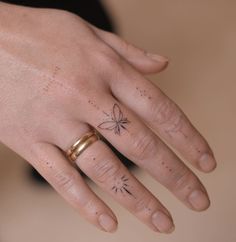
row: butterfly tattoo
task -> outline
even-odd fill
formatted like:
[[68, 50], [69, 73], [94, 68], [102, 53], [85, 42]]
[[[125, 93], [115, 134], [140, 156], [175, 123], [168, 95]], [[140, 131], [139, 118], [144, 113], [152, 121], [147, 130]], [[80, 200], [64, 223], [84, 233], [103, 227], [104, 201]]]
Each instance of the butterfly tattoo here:
[[123, 114], [118, 104], [114, 104], [113, 107], [112, 111], [110, 115], [104, 112], [110, 119], [101, 123], [98, 127], [99, 128], [106, 130], [113, 130], [115, 134], [116, 134], [120, 135], [122, 129], [127, 130], [126, 125], [131, 122], [128, 119], [123, 117]]

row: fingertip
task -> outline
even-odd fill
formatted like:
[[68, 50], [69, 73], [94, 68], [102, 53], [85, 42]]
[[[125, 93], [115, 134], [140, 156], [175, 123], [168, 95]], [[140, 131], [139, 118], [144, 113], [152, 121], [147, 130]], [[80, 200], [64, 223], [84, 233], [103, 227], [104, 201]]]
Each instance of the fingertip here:
[[160, 210], [158, 211], [156, 211], [152, 216], [152, 222], [155, 227], [156, 228], [158, 232], [165, 233], [170, 233], [174, 231], [175, 227], [175, 226], [171, 217], [167, 216], [165, 212]]
[[169, 63], [169, 59], [168, 61], [164, 62], [163, 61], [162, 68], [161, 70], [165, 70], [169, 65], [170, 61]]
[[105, 213], [104, 213], [100, 215], [98, 219], [100, 225], [103, 231], [111, 233], [113, 233], [117, 230], [118, 224], [117, 219], [110, 215]]
[[204, 153], [206, 154], [203, 154], [201, 158], [199, 160], [199, 164], [200, 168], [203, 172], [207, 173], [211, 172], [215, 170], [217, 166], [216, 160], [215, 160], [214, 156], [208, 153]]
[[146, 55], [148, 57], [157, 62], [168, 63], [169, 61], [169, 59], [167, 57], [160, 55], [147, 52]]
[[113, 227], [113, 229], [108, 232], [110, 233], [115, 233], [118, 229], [118, 223], [115, 224], [117, 225]]
[[188, 200], [191, 205], [193, 210], [198, 211], [204, 211], [209, 208], [210, 204], [210, 200], [207, 194], [201, 190], [195, 190], [188, 196]]
[[135, 67], [139, 70], [144, 74], [152, 74], [159, 73], [165, 70], [165, 68], [166, 70], [169, 64], [169, 61], [165, 62], [159, 62], [155, 61], [155, 62], [151, 60], [151, 64], [149, 61], [146, 65], [143, 65], [138, 68], [137, 67], [137, 66]]

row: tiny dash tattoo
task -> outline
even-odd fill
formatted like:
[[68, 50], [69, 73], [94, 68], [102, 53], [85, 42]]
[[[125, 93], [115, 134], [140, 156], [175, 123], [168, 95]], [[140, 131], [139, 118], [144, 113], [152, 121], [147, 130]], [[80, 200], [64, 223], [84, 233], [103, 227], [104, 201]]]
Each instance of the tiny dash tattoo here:
[[123, 114], [118, 104], [114, 104], [113, 107], [112, 111], [110, 115], [103, 111], [103, 113], [109, 118], [108, 120], [103, 122], [99, 125], [97, 127], [101, 129], [108, 130], [113, 130], [115, 134], [116, 134], [120, 135], [122, 129], [127, 130], [126, 125], [130, 123], [130, 121], [126, 118], [123, 117]]
[[128, 183], [127, 183], [129, 179], [124, 175], [118, 180], [116, 180], [116, 184], [112, 187], [112, 189], [115, 193], [119, 192], [123, 194], [123, 196], [125, 192], [126, 193], [135, 198], [137, 198], [129, 191], [128, 187], [129, 187]]

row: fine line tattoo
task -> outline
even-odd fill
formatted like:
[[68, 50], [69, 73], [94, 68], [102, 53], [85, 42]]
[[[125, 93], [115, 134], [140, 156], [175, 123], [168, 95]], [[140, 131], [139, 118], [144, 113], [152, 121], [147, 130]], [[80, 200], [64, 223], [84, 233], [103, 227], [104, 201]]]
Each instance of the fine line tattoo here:
[[97, 127], [101, 129], [108, 130], [113, 130], [115, 134], [116, 134], [120, 135], [122, 129], [127, 130], [126, 125], [130, 123], [130, 121], [126, 118], [123, 117], [123, 114], [118, 104], [114, 104], [113, 107], [112, 111], [110, 115], [103, 111], [103, 113], [109, 118], [108, 120], [103, 122], [99, 125]]
[[118, 180], [116, 180], [116, 184], [112, 187], [112, 189], [115, 193], [119, 192], [123, 194], [123, 196], [125, 192], [126, 193], [135, 198], [137, 198], [130, 192], [128, 187], [129, 187], [128, 183], [127, 183], [129, 179], [124, 175]]

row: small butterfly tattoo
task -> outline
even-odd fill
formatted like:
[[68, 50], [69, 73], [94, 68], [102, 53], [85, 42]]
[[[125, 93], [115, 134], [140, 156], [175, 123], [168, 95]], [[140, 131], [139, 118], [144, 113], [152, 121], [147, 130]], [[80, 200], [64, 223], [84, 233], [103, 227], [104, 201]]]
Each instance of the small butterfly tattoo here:
[[126, 125], [131, 122], [126, 118], [123, 117], [123, 114], [118, 104], [114, 104], [113, 107], [111, 114], [112, 115], [108, 115], [108, 114], [104, 112], [106, 115], [106, 116], [110, 117], [110, 120], [105, 121], [101, 123], [98, 127], [99, 128], [107, 130], [113, 130], [115, 134], [121, 135], [121, 130], [123, 129], [127, 130]]

